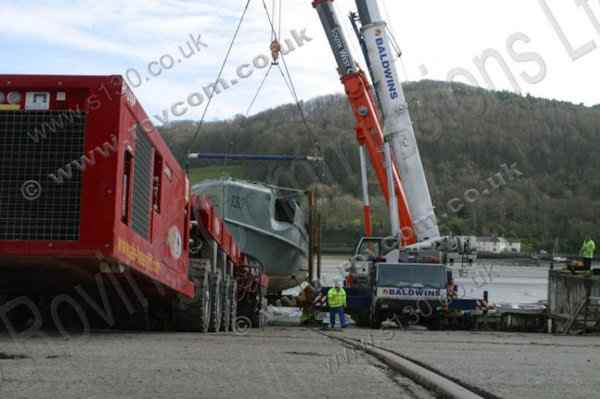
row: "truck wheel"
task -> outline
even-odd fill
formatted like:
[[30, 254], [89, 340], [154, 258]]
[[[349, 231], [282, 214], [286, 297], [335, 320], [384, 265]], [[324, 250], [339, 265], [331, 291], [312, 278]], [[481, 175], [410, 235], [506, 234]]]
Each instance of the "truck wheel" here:
[[[208, 273], [202, 271], [197, 269], [194, 272], [193, 280], [195, 288], [195, 295], [193, 299], [182, 298], [176, 306], [174, 311], [176, 331], [200, 332], [204, 333], [208, 331], [209, 325], [211, 304], [210, 297]], [[191, 269], [194, 264], [193, 262], [190, 265]]]
[[236, 322], [237, 318], [237, 281], [233, 278], [231, 281], [230, 287], [231, 299], [230, 316], [229, 320], [228, 331], [235, 331], [234, 326]]
[[369, 315], [370, 314], [362, 312], [357, 314], [351, 315], [353, 319], [358, 327], [369, 327], [370, 324]]
[[370, 319], [370, 327], [373, 329], [381, 329], [382, 323], [383, 321], [380, 313], [376, 310], [372, 310], [371, 312]]
[[230, 292], [231, 278], [227, 275], [223, 280], [221, 286], [222, 292], [222, 317], [221, 321], [220, 330], [225, 332], [229, 331], [231, 311], [231, 290]]
[[221, 276], [219, 272], [215, 273], [210, 273], [209, 276], [210, 307], [210, 313], [209, 332], [219, 332], [222, 318], [222, 309], [221, 280]]
[[437, 331], [441, 330], [441, 320], [438, 318], [434, 318], [429, 320], [425, 323], [425, 325], [429, 331]]

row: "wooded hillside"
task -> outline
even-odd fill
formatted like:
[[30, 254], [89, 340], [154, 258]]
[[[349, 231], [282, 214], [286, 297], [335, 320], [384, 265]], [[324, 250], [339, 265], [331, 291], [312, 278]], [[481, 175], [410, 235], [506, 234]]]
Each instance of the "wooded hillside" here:
[[[436, 211], [444, 231], [459, 234], [496, 235], [523, 239], [531, 249], [552, 249], [555, 238], [560, 238], [561, 251], [576, 251], [584, 235], [589, 234], [600, 239], [600, 106], [590, 107], [503, 92], [493, 92], [464, 85], [430, 81], [405, 84], [405, 89]], [[243, 178], [296, 187], [319, 186], [325, 226], [333, 240], [351, 239], [361, 234], [361, 213], [358, 150], [353, 129], [354, 121], [344, 95], [332, 95], [314, 99], [304, 104], [310, 129], [308, 133], [295, 105], [286, 105], [249, 117], [239, 116], [231, 120], [206, 124], [193, 148], [188, 148], [195, 122], [176, 122], [160, 129], [181, 162], [188, 150], [196, 152], [265, 153], [272, 154], [321, 154], [325, 159], [324, 164], [292, 163], [213, 163], [209, 174], [221, 174], [222, 170]], [[371, 176], [371, 193], [375, 195], [376, 225], [381, 232], [385, 227], [385, 212], [375, 179]], [[206, 177], [206, 172], [194, 171], [197, 176]], [[195, 163], [192, 167], [210, 165]]]

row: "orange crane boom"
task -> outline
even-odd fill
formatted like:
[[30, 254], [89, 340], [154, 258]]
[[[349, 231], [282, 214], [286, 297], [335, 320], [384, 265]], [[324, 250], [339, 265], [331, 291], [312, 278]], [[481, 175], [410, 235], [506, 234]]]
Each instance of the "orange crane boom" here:
[[[333, 0], [314, 0], [312, 4], [317, 10], [338, 65], [338, 70], [356, 120], [356, 133], [359, 144], [367, 150], [381, 190], [389, 207], [393, 207], [393, 196], [390, 192], [386, 170], [386, 160], [384, 154], [384, 141], [383, 128], [378, 114], [378, 110], [369, 81], [365, 73], [358, 67], [353, 58], [332, 4]], [[400, 231], [400, 240], [403, 245], [412, 245], [417, 241], [413, 226], [413, 221], [396, 165], [392, 165], [393, 172], [391, 178], [394, 186]], [[370, 221], [366, 220], [367, 229], [370, 230]], [[369, 212], [365, 210], [365, 217], [369, 218]]]

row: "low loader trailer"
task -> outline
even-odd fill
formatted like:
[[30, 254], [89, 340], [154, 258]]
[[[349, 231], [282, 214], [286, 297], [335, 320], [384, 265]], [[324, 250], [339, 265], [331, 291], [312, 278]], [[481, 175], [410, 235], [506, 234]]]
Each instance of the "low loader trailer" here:
[[189, 180], [134, 95], [121, 76], [62, 76], [0, 75], [0, 319], [5, 328], [15, 332], [18, 325], [38, 327], [52, 322], [57, 328], [66, 327], [70, 321], [79, 326], [131, 328], [171, 327], [186, 331], [228, 331], [234, 329], [239, 310], [258, 326], [268, 280], [257, 265], [253, 265], [243, 253], [208, 200], [191, 193]]

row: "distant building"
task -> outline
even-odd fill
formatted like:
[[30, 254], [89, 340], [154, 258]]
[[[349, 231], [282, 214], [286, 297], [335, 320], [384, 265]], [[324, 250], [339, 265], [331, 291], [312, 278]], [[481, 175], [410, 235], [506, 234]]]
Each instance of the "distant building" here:
[[519, 253], [521, 252], [522, 245], [521, 247], [521, 241], [516, 239], [508, 239], [508, 244], [507, 248], [508, 252]]
[[512, 239], [508, 239], [501, 237], [478, 237], [476, 243], [476, 247], [479, 252], [498, 253], [521, 253], [521, 244], [520, 240]]
[[501, 241], [495, 237], [478, 237], [477, 242], [477, 248], [478, 252], [498, 253], [502, 252], [504, 248]]

